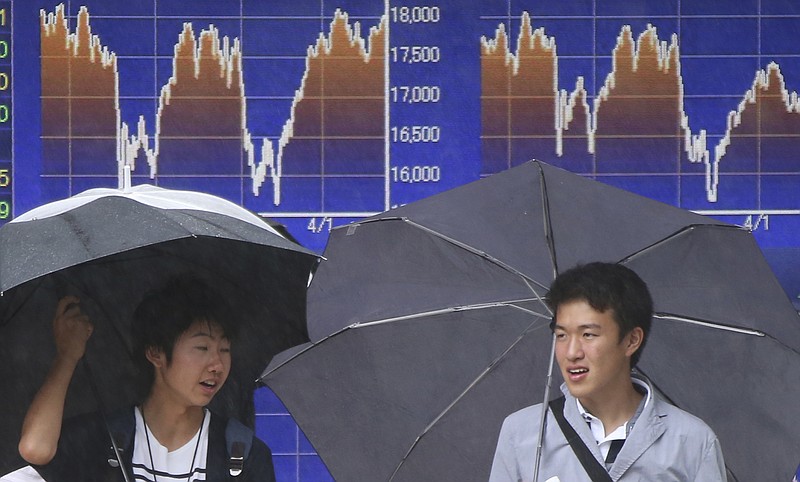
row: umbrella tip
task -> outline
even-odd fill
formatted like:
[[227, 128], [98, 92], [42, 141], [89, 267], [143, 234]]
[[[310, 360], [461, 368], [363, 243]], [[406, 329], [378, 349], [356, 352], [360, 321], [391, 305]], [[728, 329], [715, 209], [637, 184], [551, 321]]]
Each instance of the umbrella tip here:
[[125, 164], [122, 169], [121, 176], [119, 180], [119, 188], [125, 193], [129, 193], [131, 190], [131, 167], [129, 164]]

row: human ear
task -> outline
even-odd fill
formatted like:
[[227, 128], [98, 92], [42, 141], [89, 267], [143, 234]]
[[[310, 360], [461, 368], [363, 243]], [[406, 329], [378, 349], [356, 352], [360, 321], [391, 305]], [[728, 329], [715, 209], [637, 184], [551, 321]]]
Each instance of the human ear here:
[[145, 351], [145, 355], [148, 361], [155, 367], [161, 367], [165, 362], [164, 351], [154, 346], [149, 346]]
[[634, 327], [626, 336], [627, 341], [626, 350], [626, 354], [629, 358], [631, 356], [638, 350], [642, 343], [644, 338], [644, 330], [640, 327]]

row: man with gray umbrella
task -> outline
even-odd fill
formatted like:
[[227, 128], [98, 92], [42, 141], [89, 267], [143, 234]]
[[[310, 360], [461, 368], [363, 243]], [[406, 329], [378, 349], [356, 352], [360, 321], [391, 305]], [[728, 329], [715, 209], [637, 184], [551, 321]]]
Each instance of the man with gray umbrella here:
[[[726, 471], [720, 446], [715, 434], [703, 421], [663, 400], [647, 378], [631, 371], [641, 355], [650, 327], [653, 310], [652, 298], [644, 281], [628, 267], [611, 263], [591, 263], [573, 268], [559, 275], [551, 285], [546, 302], [554, 314], [552, 325], [555, 338], [555, 356], [565, 382], [562, 386], [564, 396], [550, 402], [543, 433], [541, 429], [542, 404], [530, 406], [508, 416], [502, 426], [491, 471], [490, 482], [521, 481], [535, 480], [534, 472], [538, 466], [538, 479], [546, 482], [659, 480], [664, 481], [725, 481]], [[541, 442], [541, 461], [535, 456]]]

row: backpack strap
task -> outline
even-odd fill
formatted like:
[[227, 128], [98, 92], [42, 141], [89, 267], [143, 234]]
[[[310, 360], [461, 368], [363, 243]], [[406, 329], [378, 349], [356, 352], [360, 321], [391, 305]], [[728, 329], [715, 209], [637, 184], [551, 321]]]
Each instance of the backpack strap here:
[[229, 473], [233, 478], [241, 474], [243, 470], [244, 462], [249, 455], [254, 435], [253, 430], [243, 424], [236, 419], [230, 418], [227, 423], [225, 434], [227, 452], [229, 457]]
[[593, 482], [613, 482], [607, 470], [600, 464], [580, 437], [569, 423], [564, 416], [563, 411], [565, 403], [565, 397], [563, 396], [549, 402], [550, 408], [567, 441], [583, 467]]
[[[229, 458], [229, 472], [231, 476], [235, 477], [241, 474], [243, 470], [244, 462], [249, 455], [254, 435], [254, 431], [237, 420], [230, 417], [226, 424], [225, 433], [226, 447]], [[120, 451], [129, 450], [132, 446], [135, 433], [135, 419], [132, 410], [124, 410], [116, 413], [108, 418], [108, 426]], [[109, 440], [108, 463], [111, 467], [118, 468], [119, 463]]]
[[[106, 419], [108, 434], [113, 440], [120, 452], [119, 457], [124, 457], [123, 453], [127, 450], [131, 449], [133, 443], [135, 432], [135, 417], [132, 409], [126, 409], [115, 412]], [[118, 469], [120, 465], [111, 440], [108, 440], [108, 465]]]

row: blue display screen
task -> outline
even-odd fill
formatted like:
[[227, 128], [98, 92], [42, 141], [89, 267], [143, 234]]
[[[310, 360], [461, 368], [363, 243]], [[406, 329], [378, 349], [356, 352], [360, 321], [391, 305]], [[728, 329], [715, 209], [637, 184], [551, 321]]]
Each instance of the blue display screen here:
[[35, 207], [95, 187], [115, 187], [125, 164], [131, 166], [134, 182], [214, 193], [283, 224], [301, 244], [322, 253], [331, 228], [462, 185], [535, 158], [621, 188], [751, 229], [791, 299], [796, 302], [800, 289], [800, 101], [800, 4], [786, 0], [623, 1], [619, 0], [382, 2], [361, 0], [272, 2], [253, 0], [198, 1], [166, 0], [52, 2], [0, 0], [0, 222]]

